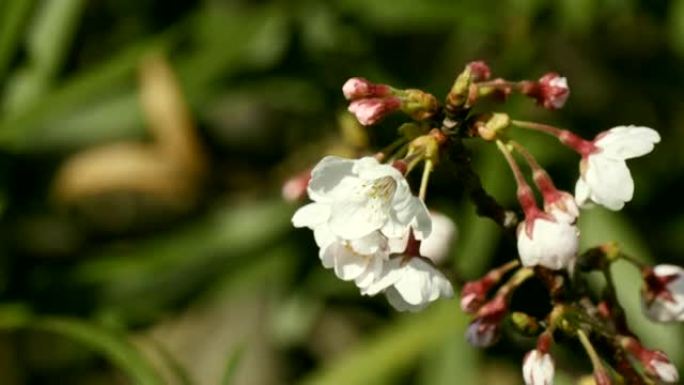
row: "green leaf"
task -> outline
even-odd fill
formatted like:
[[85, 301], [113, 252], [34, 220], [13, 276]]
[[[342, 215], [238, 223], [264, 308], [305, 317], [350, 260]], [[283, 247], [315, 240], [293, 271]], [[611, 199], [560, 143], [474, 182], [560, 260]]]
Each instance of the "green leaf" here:
[[66, 317], [33, 316], [26, 308], [19, 305], [12, 305], [0, 307], [0, 328], [7, 330], [26, 329], [55, 333], [80, 343], [86, 347], [108, 359], [112, 364], [124, 372], [135, 385], [160, 385], [164, 383], [158, 373], [142, 354], [128, 341], [128, 337], [124, 334], [87, 321]]
[[78, 24], [79, 19], [85, 4], [84, 0], [41, 1], [28, 33], [26, 45], [27, 57], [26, 67], [19, 73], [15, 75], [10, 87], [6, 91], [4, 102], [8, 111], [13, 111], [22, 108], [44, 93], [49, 87], [54, 77], [61, 68], [68, 51]]
[[223, 385], [231, 385], [235, 377], [235, 374], [239, 366], [240, 361], [243, 356], [245, 350], [244, 345], [240, 345], [235, 348], [233, 352], [229, 355], [223, 377], [221, 383]]
[[361, 385], [381, 383], [414, 366], [419, 358], [427, 352], [439, 345], [456, 330], [464, 330], [466, 326], [466, 317], [458, 308], [455, 301], [438, 301], [421, 313], [404, 315], [395, 323], [389, 325], [375, 335], [365, 339], [357, 347], [353, 348], [342, 357], [324, 368], [314, 372], [301, 383], [308, 385]]
[[669, 14], [670, 20], [669, 20], [671, 44], [680, 56], [684, 56], [684, 0], [678, 0], [670, 3], [671, 8]]
[[22, 31], [33, 7], [34, 0], [13, 0], [0, 3], [0, 81], [4, 79], [7, 70], [14, 56], [20, 40], [22, 36]]

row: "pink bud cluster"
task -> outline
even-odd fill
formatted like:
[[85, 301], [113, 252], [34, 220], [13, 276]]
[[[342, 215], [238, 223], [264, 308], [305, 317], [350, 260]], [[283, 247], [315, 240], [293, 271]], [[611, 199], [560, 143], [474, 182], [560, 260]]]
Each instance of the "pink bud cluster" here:
[[401, 100], [397, 97], [393, 96], [392, 88], [384, 84], [375, 84], [363, 78], [355, 77], [346, 81], [342, 88], [345, 98], [351, 102], [347, 110], [355, 115], [357, 119], [362, 125], [366, 126], [375, 124], [389, 114], [397, 110], [401, 107]]

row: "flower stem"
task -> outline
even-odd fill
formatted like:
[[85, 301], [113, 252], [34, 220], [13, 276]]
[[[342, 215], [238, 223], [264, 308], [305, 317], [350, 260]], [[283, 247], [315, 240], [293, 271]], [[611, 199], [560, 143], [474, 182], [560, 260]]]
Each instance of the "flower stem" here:
[[545, 133], [556, 137], [560, 139], [560, 137], [566, 130], [561, 129], [553, 126], [540, 123], [534, 122], [515, 120], [511, 120], [511, 124], [512, 124], [518, 127], [537, 131]]
[[577, 335], [579, 339], [591, 361], [595, 372], [604, 371], [603, 365], [598, 354], [584, 331], [581, 329], [577, 329]]
[[518, 127], [528, 129], [545, 133], [555, 137], [563, 144], [572, 149], [581, 155], [586, 156], [598, 150], [592, 141], [588, 141], [575, 134], [570, 131], [553, 126], [545, 124], [534, 122], [515, 120], [511, 120], [511, 124]]
[[427, 188], [429, 181], [430, 175], [434, 167], [434, 162], [429, 158], [425, 160], [421, 183], [419, 193], [419, 197], [424, 203], [426, 196]]
[[522, 145], [515, 141], [510, 141], [509, 144], [520, 154], [521, 154], [529, 166], [533, 173], [533, 178], [534, 182], [543, 195], [545, 201], [551, 201], [558, 195], [558, 191], [549, 175], [539, 164], [531, 153]]
[[510, 168], [514, 175], [518, 188], [525, 187], [530, 188], [526, 181], [519, 167], [506, 145], [502, 141], [498, 140], [496, 142], [498, 148], [503, 155], [507, 162]]
[[517, 185], [517, 196], [520, 204], [527, 218], [533, 217], [540, 212], [540, 211], [531, 188], [525, 179], [519, 167], [506, 145], [498, 139], [496, 142], [497, 146], [507, 161], [514, 175]]
[[511, 294], [514, 290], [528, 279], [534, 276], [534, 269], [525, 267], [519, 269], [507, 282], [498, 289], [496, 296], [507, 296]]

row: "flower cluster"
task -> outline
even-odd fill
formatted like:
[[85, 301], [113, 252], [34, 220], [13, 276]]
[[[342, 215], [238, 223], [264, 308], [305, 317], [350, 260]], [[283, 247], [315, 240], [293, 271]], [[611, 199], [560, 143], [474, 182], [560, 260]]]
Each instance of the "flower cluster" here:
[[[664, 352], [645, 348], [627, 323], [625, 313], [615, 293], [610, 265], [619, 260], [629, 261], [641, 270], [643, 279], [642, 300], [644, 313], [655, 322], [684, 322], [684, 269], [671, 265], [648, 266], [621, 251], [615, 244], [605, 244], [582, 252], [579, 248], [580, 232], [576, 224], [583, 210], [599, 205], [611, 210], [619, 210], [634, 197], [634, 183], [626, 161], [650, 153], [661, 136], [652, 128], [630, 125], [615, 126], [588, 140], [568, 130], [541, 123], [519, 120], [498, 112], [486, 112], [472, 108], [488, 97], [502, 102], [516, 93], [534, 100], [538, 106], [551, 110], [563, 108], [570, 93], [567, 79], [552, 71], [535, 80], [511, 81], [501, 78], [491, 79], [493, 73], [484, 61], [469, 62], [454, 82], [442, 104], [430, 93], [414, 89], [400, 89], [359, 78], [348, 79], [342, 89], [349, 111], [362, 127], [377, 124], [391, 113], [404, 113], [411, 121], [400, 126], [397, 140], [380, 153], [363, 152], [355, 159], [327, 155], [312, 168], [291, 178], [283, 188], [283, 196], [294, 201], [306, 193], [312, 202], [300, 208], [292, 218], [294, 226], [312, 229], [322, 264], [342, 280], [354, 282], [363, 296], [384, 293], [391, 305], [399, 311], [418, 311], [438, 299], [453, 296], [452, 284], [435, 266], [444, 260], [457, 230], [451, 218], [426, 208], [427, 189], [433, 170], [443, 164], [458, 178], [480, 214], [494, 220], [506, 231], [516, 231], [517, 258], [462, 286], [460, 308], [473, 317], [465, 336], [474, 346], [487, 347], [497, 343], [506, 324], [538, 340], [535, 348], [526, 353], [522, 367], [524, 382], [529, 385], [552, 384], [555, 370], [551, 349], [558, 333], [579, 340], [592, 364], [595, 384], [677, 382], [679, 373]], [[464, 141], [481, 140], [495, 145], [512, 171], [521, 215], [500, 205], [484, 189], [470, 163]], [[579, 174], [573, 193], [559, 188], [527, 148], [512, 137], [520, 129], [548, 134], [579, 155]], [[527, 314], [510, 302], [515, 292], [529, 280], [536, 280], [547, 288], [550, 311], [541, 317]], [[607, 288], [599, 295], [580, 289], [590, 272], [603, 273]], [[414, 195], [406, 175], [422, 168], [418, 195]], [[601, 345], [602, 358], [594, 346]]]
[[364, 295], [374, 295], [383, 291], [392, 305], [399, 310], [418, 310], [440, 297], [452, 297], [453, 291], [450, 283], [429, 261], [420, 257], [420, 242], [428, 239], [432, 231], [432, 220], [424, 203], [412, 194], [407, 181], [398, 169], [389, 165], [381, 164], [373, 157], [365, 157], [356, 161], [328, 155], [313, 168], [307, 194], [314, 202], [299, 209], [292, 220], [295, 227], [307, 227], [313, 230], [316, 242], [320, 249], [319, 255], [324, 267], [331, 268], [340, 279], [354, 282]]

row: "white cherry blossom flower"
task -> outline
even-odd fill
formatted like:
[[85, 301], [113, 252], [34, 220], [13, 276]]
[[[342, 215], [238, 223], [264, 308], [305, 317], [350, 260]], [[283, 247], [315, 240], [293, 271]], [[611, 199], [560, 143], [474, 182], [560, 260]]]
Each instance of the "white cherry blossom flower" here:
[[667, 383], [677, 383], [679, 379], [679, 375], [677, 369], [663, 352], [659, 351], [651, 351], [651, 357], [645, 364], [646, 371], [660, 381]]
[[634, 191], [634, 183], [625, 160], [645, 155], [653, 150], [655, 143], [660, 142], [660, 135], [654, 130], [650, 128], [629, 125], [615, 127], [598, 135], [592, 142], [587, 142], [588, 145], [580, 164], [581, 175], [576, 184], [575, 195], [578, 204], [583, 205], [592, 201], [612, 210], [620, 210], [624, 204], [632, 199]]
[[451, 245], [457, 234], [457, 229], [455, 223], [447, 216], [441, 213], [431, 210], [430, 214], [432, 222], [432, 231], [428, 237], [421, 242], [420, 247], [420, 255], [429, 259], [436, 264], [441, 263], [447, 256]]
[[388, 238], [403, 238], [407, 233], [412, 226], [415, 237], [420, 240], [428, 236], [431, 230], [431, 220], [426, 207], [420, 199], [412, 195], [408, 183], [402, 174], [392, 166], [381, 164], [373, 157], [366, 157], [356, 160], [351, 160], [329, 155], [321, 160], [312, 171], [312, 177], [308, 188], [309, 196], [314, 202], [329, 206], [328, 216], [324, 220], [331, 232], [342, 239], [354, 239], [363, 237], [375, 231], [379, 231]]
[[552, 215], [525, 219], [518, 227], [518, 238], [517, 247], [522, 264], [527, 267], [539, 265], [555, 270], [573, 267], [579, 244], [579, 232], [576, 226]]
[[669, 384], [673, 384], [679, 382], [679, 373], [676, 366], [674, 366], [666, 354], [659, 350], [652, 350], [644, 349], [639, 359], [643, 363], [647, 373], [658, 380]]
[[393, 258], [386, 263], [382, 278], [367, 287], [361, 294], [374, 295], [380, 292], [384, 291], [391, 305], [397, 310], [415, 312], [423, 309], [430, 303], [441, 297], [448, 298], [453, 297], [453, 289], [451, 284], [441, 272], [431, 265], [431, 263], [420, 257], [413, 257], [407, 261], [402, 258]]
[[523, 363], [522, 371], [524, 380], [526, 385], [549, 385], [553, 384], [555, 369], [553, 360], [550, 354], [534, 349], [526, 354]]
[[645, 276], [644, 285], [642, 289], [642, 305], [644, 312], [648, 318], [658, 322], [669, 322], [684, 321], [684, 268], [675, 265], [662, 264], [654, 266]]

